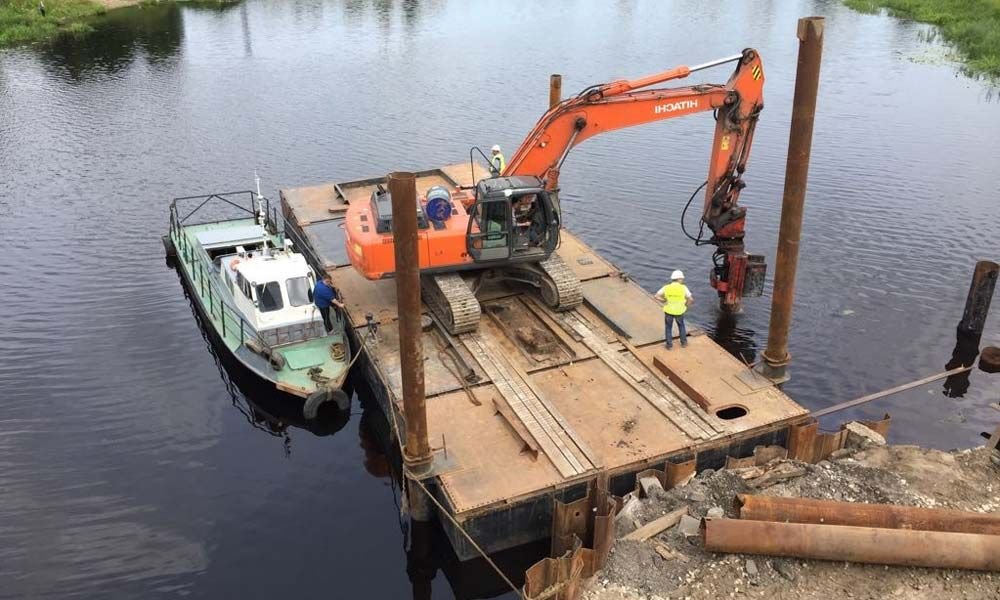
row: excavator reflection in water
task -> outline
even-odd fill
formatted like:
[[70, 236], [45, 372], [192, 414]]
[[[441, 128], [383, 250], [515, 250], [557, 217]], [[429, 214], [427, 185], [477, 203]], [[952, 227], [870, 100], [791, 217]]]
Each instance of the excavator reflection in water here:
[[[691, 67], [683, 66], [643, 78], [592, 86], [552, 107], [541, 118], [502, 171], [467, 188], [449, 190], [441, 186], [430, 188], [417, 202], [423, 298], [452, 334], [476, 330], [481, 311], [475, 295], [485, 277], [515, 281], [534, 285], [547, 305], [556, 310], [572, 309], [583, 301], [580, 282], [556, 253], [562, 220], [559, 199], [559, 171], [571, 148], [601, 133], [708, 111], [714, 112], [716, 126], [710, 156], [701, 221], [713, 234], [707, 240], [688, 234], [697, 243], [717, 246], [710, 278], [723, 308], [733, 313], [740, 309], [744, 295], [761, 295], [766, 267], [762, 257], [748, 255], [744, 249], [745, 210], [738, 203], [756, 124], [763, 105], [763, 67], [757, 51], [748, 49], [737, 55]], [[379, 188], [368, 203], [350, 203], [345, 222], [345, 246], [353, 266], [369, 280], [391, 276], [394, 271], [391, 202], [388, 192]], [[643, 89], [726, 63], [737, 64], [727, 84], [703, 84], [674, 88]]]

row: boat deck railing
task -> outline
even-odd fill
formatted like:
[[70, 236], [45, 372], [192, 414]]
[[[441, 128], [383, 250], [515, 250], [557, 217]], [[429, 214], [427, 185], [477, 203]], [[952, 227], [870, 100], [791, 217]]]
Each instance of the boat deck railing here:
[[225, 301], [227, 294], [222, 288], [219, 278], [214, 275], [215, 270], [210, 258], [201, 246], [192, 243], [189, 236], [179, 228], [173, 239], [177, 240], [177, 255], [187, 264], [190, 271], [192, 283], [196, 286], [201, 297], [206, 303], [210, 316], [220, 322], [222, 336], [234, 335], [238, 328], [240, 344], [244, 344], [249, 340], [254, 340], [263, 348], [268, 348], [272, 345], [258, 332], [252, 324], [245, 320], [241, 312]]
[[[238, 330], [241, 345], [253, 339], [264, 349], [297, 341], [303, 341], [325, 335], [312, 322], [313, 327], [295, 326], [260, 332], [249, 322], [245, 320], [240, 311], [225, 301], [227, 295], [219, 278], [213, 276], [215, 268], [208, 253], [197, 244], [192, 243], [183, 226], [221, 223], [236, 218], [263, 217], [263, 226], [268, 233], [279, 238], [279, 246], [283, 245], [285, 238], [290, 239], [295, 250], [303, 255], [308, 263], [320, 276], [326, 270], [306, 242], [293, 229], [285, 228], [276, 208], [272, 208], [269, 199], [252, 191], [239, 191], [175, 198], [170, 205], [170, 236], [179, 242], [177, 252], [190, 267], [192, 279], [199, 289], [201, 297], [207, 301], [211, 316], [220, 320], [223, 337]], [[335, 316], [338, 330], [343, 327], [343, 316], [337, 310]], [[182, 211], [182, 203], [198, 203], [193, 209]], [[195, 216], [210, 214], [207, 220], [198, 220]], [[226, 213], [220, 213], [214, 208], [221, 208]]]
[[[220, 320], [222, 338], [238, 331], [241, 346], [251, 339], [262, 348], [269, 348], [273, 345], [245, 319], [240, 311], [226, 301], [227, 294], [218, 277], [214, 277], [215, 268], [208, 254], [200, 245], [193, 243], [183, 228], [187, 225], [219, 223], [236, 218], [258, 217], [259, 212], [263, 217], [264, 228], [273, 235], [281, 235], [276, 209], [272, 209], [268, 199], [251, 191], [239, 191], [175, 198], [170, 204], [170, 237], [177, 241], [177, 254], [189, 267], [193, 284], [197, 286], [202, 299], [206, 301], [211, 318]], [[182, 214], [181, 204], [199, 202], [196, 206]], [[227, 209], [229, 216], [213, 212], [206, 207]], [[195, 215], [211, 213], [210, 220], [194, 220]]]
[[[265, 219], [265, 224], [271, 232], [277, 231], [277, 209], [271, 207], [269, 199], [252, 191], [244, 190], [174, 198], [170, 205], [170, 220], [171, 232], [176, 227], [181, 225], [202, 224], [232, 220], [234, 216], [218, 215], [211, 215], [216, 220], [200, 220], [190, 221], [194, 216], [218, 208], [229, 211], [228, 215], [237, 214], [240, 218], [257, 217], [258, 213], [258, 203]], [[194, 202], [199, 201], [195, 207], [187, 211], [181, 216], [182, 209], [181, 204]]]

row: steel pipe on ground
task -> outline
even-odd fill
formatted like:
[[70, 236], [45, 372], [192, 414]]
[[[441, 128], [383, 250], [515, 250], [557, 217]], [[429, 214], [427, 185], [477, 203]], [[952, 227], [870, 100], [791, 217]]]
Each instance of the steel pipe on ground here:
[[735, 506], [740, 518], [745, 520], [819, 524], [896, 529], [905, 529], [978, 534], [1000, 535], [1000, 515], [954, 510], [820, 500], [804, 498], [793, 498], [747, 495], [737, 495]]
[[707, 519], [703, 531], [705, 549], [713, 552], [740, 553], [824, 560], [920, 567], [1000, 571], [1000, 536], [963, 533], [775, 522], [731, 519]]

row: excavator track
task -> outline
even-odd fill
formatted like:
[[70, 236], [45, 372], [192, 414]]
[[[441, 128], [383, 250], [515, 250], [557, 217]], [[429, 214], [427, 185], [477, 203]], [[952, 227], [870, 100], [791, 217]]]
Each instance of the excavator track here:
[[478, 327], [481, 310], [478, 300], [460, 275], [456, 273], [435, 275], [422, 275], [421, 280], [421, 292], [423, 301], [445, 326], [449, 334], [454, 335], [475, 331]]
[[537, 263], [524, 263], [507, 266], [502, 269], [505, 278], [528, 283], [538, 288], [543, 301], [546, 305], [554, 310], [561, 311], [569, 310], [581, 304], [583, 299], [580, 281], [566, 263], [557, 254], [552, 254], [546, 259]]

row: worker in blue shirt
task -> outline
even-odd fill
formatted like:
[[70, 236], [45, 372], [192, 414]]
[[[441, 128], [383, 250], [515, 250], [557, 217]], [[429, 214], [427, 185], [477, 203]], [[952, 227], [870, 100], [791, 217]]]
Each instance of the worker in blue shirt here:
[[338, 300], [336, 292], [333, 287], [332, 279], [328, 274], [324, 274], [321, 279], [315, 286], [313, 296], [315, 306], [318, 308], [322, 316], [325, 328], [327, 333], [331, 333], [334, 328], [330, 313], [331, 305], [336, 306], [341, 309], [344, 309], [344, 304]]

